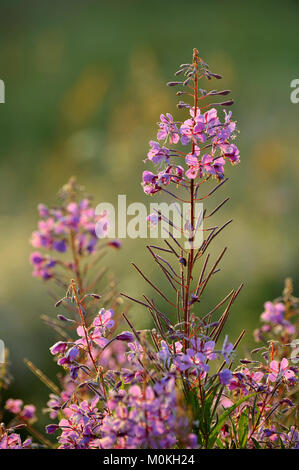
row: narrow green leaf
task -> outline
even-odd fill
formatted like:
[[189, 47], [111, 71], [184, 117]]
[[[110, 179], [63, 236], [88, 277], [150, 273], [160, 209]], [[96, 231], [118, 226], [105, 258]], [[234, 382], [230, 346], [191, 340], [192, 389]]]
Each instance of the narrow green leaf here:
[[234, 410], [244, 402], [248, 400], [256, 395], [256, 393], [253, 393], [253, 394], [245, 396], [225, 411], [219, 419], [217, 423], [214, 427], [209, 437], [208, 446], [208, 448], [213, 448], [213, 446], [218, 435], [222, 427], [226, 420]]
[[248, 439], [248, 429], [249, 411], [247, 408], [241, 415], [239, 419], [238, 426], [238, 436], [239, 444], [240, 448], [246, 448], [247, 443]]

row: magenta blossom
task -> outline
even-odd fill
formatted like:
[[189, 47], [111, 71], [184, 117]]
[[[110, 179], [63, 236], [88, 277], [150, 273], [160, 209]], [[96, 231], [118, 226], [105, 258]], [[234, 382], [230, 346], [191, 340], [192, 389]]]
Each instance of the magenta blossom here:
[[160, 116], [161, 121], [159, 124], [160, 129], [158, 132], [157, 136], [158, 140], [166, 140], [169, 136], [169, 141], [170, 145], [178, 143], [180, 138], [179, 136], [179, 132], [176, 124], [173, 120], [173, 116], [169, 113], [166, 113], [166, 115], [162, 114]]
[[151, 160], [154, 164], [158, 164], [163, 163], [161, 162], [169, 163], [170, 151], [169, 149], [165, 147], [161, 147], [159, 143], [154, 141], [150, 141], [150, 145], [151, 149], [148, 153], [148, 160]]
[[23, 405], [23, 401], [19, 399], [8, 399], [6, 402], [5, 407], [7, 410], [14, 414], [19, 414], [21, 411]]
[[275, 382], [276, 380], [285, 378], [286, 380], [290, 381], [294, 381], [295, 377], [295, 376], [294, 372], [290, 369], [288, 367], [288, 361], [286, 358], [282, 358], [281, 362], [274, 360], [270, 363], [270, 373], [268, 377], [268, 378], [271, 382]]

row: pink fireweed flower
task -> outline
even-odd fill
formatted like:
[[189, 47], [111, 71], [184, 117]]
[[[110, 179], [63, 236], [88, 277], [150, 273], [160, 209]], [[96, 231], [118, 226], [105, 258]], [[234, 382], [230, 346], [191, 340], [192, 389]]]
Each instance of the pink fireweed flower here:
[[187, 349], [186, 354], [182, 354], [175, 356], [174, 363], [179, 370], [183, 372], [187, 370], [193, 370], [197, 372], [209, 372], [210, 367], [206, 363], [207, 357], [202, 353], [196, 352], [192, 349]]
[[[127, 364], [126, 352], [127, 348], [125, 342], [127, 341], [116, 341], [111, 343], [108, 347], [101, 351], [99, 358], [99, 363], [106, 368], [112, 370], [119, 370], [123, 366]], [[118, 337], [115, 338], [118, 339]]]
[[248, 385], [246, 378], [243, 374], [239, 372], [235, 372], [229, 382], [228, 385], [229, 390], [234, 390], [241, 391], [244, 395], [248, 395], [249, 394]]
[[157, 183], [157, 176], [151, 172], [149, 171], [144, 171], [142, 176], [144, 192], [147, 194], [151, 195], [161, 190], [160, 186]]
[[203, 118], [204, 124], [205, 122], [205, 127], [206, 131], [209, 136], [213, 136], [217, 133], [218, 129], [221, 124], [219, 119], [217, 115], [217, 109], [213, 108], [204, 113]]
[[276, 304], [268, 301], [264, 305], [265, 310], [261, 316], [261, 320], [265, 322], [271, 323], [274, 325], [280, 325], [285, 328], [287, 332], [291, 335], [295, 333], [296, 329], [294, 325], [292, 325], [289, 321], [284, 318], [285, 310], [285, 305], [280, 302]]
[[228, 343], [228, 336], [226, 335], [224, 340], [222, 348], [221, 353], [223, 356], [226, 362], [228, 363], [232, 353], [233, 353], [233, 345], [232, 343]]
[[204, 154], [200, 161], [197, 157], [199, 153], [199, 150], [195, 150], [197, 151], [192, 154], [187, 154], [185, 160], [189, 168], [186, 172], [187, 178], [191, 179], [195, 179], [198, 175], [202, 177], [204, 173], [209, 174], [215, 176], [219, 179], [222, 179], [224, 174], [224, 169], [225, 161], [223, 157], [214, 158], [209, 154]]
[[103, 307], [99, 312], [98, 314], [95, 318], [93, 322], [93, 326], [102, 328], [103, 333], [105, 332], [105, 328], [111, 329], [114, 325], [114, 321], [112, 318], [114, 315], [114, 311], [111, 309], [106, 311]]
[[295, 375], [293, 371], [292, 370], [288, 368], [288, 361], [286, 358], [282, 358], [281, 362], [274, 360], [270, 363], [270, 373], [268, 377], [268, 378], [271, 382], [275, 382], [276, 380], [285, 378], [288, 381], [292, 381], [295, 379]]
[[200, 149], [196, 144], [194, 147], [194, 152], [186, 155], [185, 160], [186, 164], [188, 165], [188, 169], [185, 174], [187, 178], [191, 179], [195, 179], [197, 176], [199, 171], [200, 173], [200, 178], [202, 175], [202, 165], [198, 158], [200, 154]]
[[[108, 221], [106, 213], [97, 215], [91, 205], [89, 199], [85, 198], [78, 202], [71, 202], [66, 205], [62, 205], [58, 208], [48, 208], [44, 205], [39, 205], [39, 213], [42, 218], [38, 223], [38, 229], [32, 233], [31, 243], [34, 248], [38, 248], [46, 250], [46, 254], [35, 252], [31, 254], [30, 261], [34, 268], [33, 275], [45, 280], [52, 279], [56, 274], [56, 267], [61, 265], [69, 269], [76, 270], [72, 262], [61, 261], [55, 257], [60, 254], [75, 250], [77, 256], [89, 255], [96, 252], [99, 239], [97, 235], [106, 236], [108, 229]], [[73, 240], [71, 250], [69, 245], [71, 239]], [[97, 226], [97, 234], [95, 229]]]
[[289, 448], [299, 449], [299, 431], [294, 427], [296, 426], [291, 426], [289, 432], [287, 433], [281, 433], [280, 437], [284, 444]]
[[150, 141], [149, 143], [151, 148], [150, 149], [147, 155], [148, 156], [148, 160], [150, 160], [155, 164], [165, 163], [169, 163], [170, 151], [167, 147], [161, 147], [159, 143], [154, 141]]
[[160, 129], [157, 134], [157, 139], [161, 141], [162, 140], [166, 140], [169, 136], [169, 141], [170, 145], [178, 143], [180, 138], [179, 135], [179, 131], [176, 124], [173, 119], [173, 117], [170, 113], [166, 113], [166, 115], [162, 114], [160, 116], [161, 121], [159, 124]]
[[[107, 345], [108, 341], [103, 335], [103, 329], [98, 327], [92, 329], [88, 331], [88, 341], [89, 343], [93, 342], [99, 346], [100, 348], [104, 348]], [[77, 329], [77, 335], [81, 337], [80, 339], [76, 341], [76, 344], [83, 346], [87, 346], [86, 338], [85, 334], [85, 330], [83, 326], [79, 326]]]
[[[106, 310], [102, 308], [87, 331], [87, 334], [89, 342], [93, 342], [103, 349], [108, 343], [108, 341], [105, 337], [106, 330], [113, 328], [114, 324], [114, 320], [112, 318], [114, 314], [113, 310]], [[77, 333], [81, 338], [75, 342], [77, 345], [87, 346], [86, 337], [85, 333], [86, 329], [81, 325], [77, 327]]]
[[23, 401], [19, 399], [8, 399], [6, 402], [5, 407], [7, 410], [14, 414], [18, 414], [21, 412], [23, 404]]
[[232, 372], [228, 369], [224, 369], [220, 372], [219, 373], [219, 382], [223, 385], [228, 385], [233, 377], [233, 376]]
[[280, 302], [280, 303], [275, 304], [269, 301], [264, 304], [265, 310], [261, 315], [261, 319], [266, 322], [281, 323], [283, 322], [284, 318], [285, 308], [284, 304]]
[[255, 385], [260, 385], [262, 378], [263, 380], [264, 374], [263, 372], [255, 371], [251, 371], [247, 368], [243, 368], [245, 369], [242, 369], [242, 372], [246, 377], [248, 381]]
[[199, 116], [194, 119], [188, 119], [184, 121], [180, 128], [181, 138], [181, 142], [184, 146], [192, 142], [196, 144], [200, 142], [203, 143], [206, 139], [206, 135], [204, 134], [205, 126], [204, 120], [203, 116]]
[[190, 351], [199, 352], [200, 352], [205, 355], [207, 359], [212, 360], [216, 359], [218, 357], [217, 353], [214, 352], [215, 346], [215, 342], [211, 340], [206, 342], [202, 340], [203, 339], [197, 337], [193, 337], [190, 341], [191, 346]]
[[223, 154], [224, 158], [226, 158], [230, 160], [232, 164], [234, 164], [239, 163], [240, 159], [240, 155], [239, 150], [236, 145], [232, 144], [222, 144], [219, 146]]
[[135, 341], [128, 343], [129, 352], [127, 353], [128, 361], [135, 364], [139, 364], [138, 361], [143, 359], [144, 353], [142, 346], [136, 341]]
[[18, 434], [14, 433], [10, 433], [6, 432], [0, 438], [0, 449], [27, 449], [31, 448], [32, 442], [30, 438], [27, 439], [22, 443], [21, 437]]
[[204, 345], [202, 352], [206, 357], [209, 360], [213, 360], [217, 358], [218, 357], [217, 353], [214, 352], [215, 344], [215, 342], [213, 341], [207, 341]]
[[56, 343], [50, 348], [51, 355], [52, 354], [54, 355], [59, 354], [65, 354], [63, 353], [67, 350], [68, 344], [68, 343], [60, 341]]
[[27, 405], [25, 405], [22, 411], [21, 416], [24, 420], [32, 422], [36, 420], [35, 412], [36, 410], [35, 406], [31, 404]]

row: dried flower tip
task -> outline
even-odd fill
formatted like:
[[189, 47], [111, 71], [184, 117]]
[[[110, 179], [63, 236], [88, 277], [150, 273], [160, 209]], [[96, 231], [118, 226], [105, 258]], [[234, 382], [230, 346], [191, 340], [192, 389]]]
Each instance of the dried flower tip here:
[[255, 354], [265, 349], [264, 347], [258, 347], [260, 348], [256, 348], [251, 351], [251, 354]]
[[120, 240], [116, 239], [113, 240], [107, 243], [107, 245], [112, 247], [116, 249], [120, 249], [122, 246], [122, 242]]
[[168, 86], [175, 86], [179, 84], [182, 84], [184, 82], [178, 82], [170, 81], [172, 82], [168, 82], [167, 85]]
[[209, 106], [215, 107], [213, 106], [230, 106], [235, 102], [232, 100], [230, 100], [225, 102], [215, 103], [214, 103]]
[[180, 75], [183, 71], [184, 73], [184, 68], [181, 69], [177, 70], [179, 71], [176, 71], [174, 75], [176, 76]]
[[68, 318], [63, 315], [59, 315], [61, 314], [57, 315], [57, 318], [62, 321], [69, 322], [74, 322], [74, 320]]
[[51, 434], [55, 432], [59, 429], [59, 426], [55, 424], [49, 424], [51, 425], [47, 425], [46, 428], [46, 432], [49, 434]]
[[235, 102], [232, 100], [231, 100], [224, 102], [220, 103], [221, 106], [230, 106]]
[[132, 333], [128, 331], [124, 331], [118, 335], [114, 338], [120, 341], [127, 341], [131, 342], [134, 341], [134, 337], [133, 333]]
[[208, 94], [206, 90], [200, 88], [199, 91], [203, 96], [204, 94], [204, 96]]
[[217, 79], [222, 79], [223, 78], [220, 74], [216, 74], [211, 72], [209, 72], [210, 76], [211, 76]]
[[219, 92], [216, 94], [224, 96], [229, 94], [231, 91], [232, 90], [224, 90]]
[[182, 109], [185, 108], [189, 109], [190, 107], [190, 105], [182, 101], [180, 101], [177, 105], [178, 109]]
[[191, 77], [187, 78], [183, 83], [183, 86], [187, 86], [189, 83], [191, 79]]

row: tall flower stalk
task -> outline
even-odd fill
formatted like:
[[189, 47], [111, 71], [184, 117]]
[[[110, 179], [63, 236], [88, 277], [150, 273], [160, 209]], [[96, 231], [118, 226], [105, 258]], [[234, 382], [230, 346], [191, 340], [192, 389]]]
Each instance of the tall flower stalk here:
[[[172, 242], [166, 241], [167, 248], [162, 251], [173, 254], [181, 265], [179, 281], [174, 268], [166, 269], [166, 261], [156, 254], [157, 247], [149, 247], [151, 253], [176, 292], [177, 301], [173, 302], [167, 299], [168, 304], [176, 306], [179, 323], [183, 318], [184, 347], [186, 349], [190, 333], [191, 318], [193, 306], [199, 302], [209, 280], [217, 271], [220, 261], [226, 250], [222, 251], [210, 271], [206, 272], [210, 255], [206, 255], [196, 286], [194, 271], [197, 262], [202, 259], [211, 242], [230, 221], [221, 227], [217, 226], [203, 230], [209, 234], [199, 248], [195, 247], [194, 240], [197, 231], [202, 229], [195, 216], [195, 204], [206, 200], [228, 180], [224, 176], [224, 167], [227, 161], [234, 164], [239, 162], [239, 150], [232, 142], [236, 135], [236, 124], [231, 118], [231, 113], [224, 112], [223, 123], [218, 116], [216, 107], [225, 107], [233, 104], [232, 100], [216, 103], [206, 103], [207, 99], [230, 94], [228, 90], [217, 91], [213, 90], [207, 91], [200, 87], [202, 80], [221, 79], [221, 76], [210, 71], [208, 66], [199, 56], [198, 50], [194, 48], [192, 64], [182, 64], [176, 75], [184, 75], [184, 81], [169, 82], [168, 86], [182, 86], [183, 90], [177, 92], [177, 96], [185, 96], [190, 99], [191, 103], [179, 101], [178, 108], [188, 110], [191, 116], [183, 122], [175, 122], [171, 113], [161, 114], [157, 139], [163, 141], [163, 146], [155, 141], [151, 141], [148, 157], [160, 171], [156, 174], [149, 171], [143, 172], [143, 186], [146, 194], [155, 195], [161, 191], [168, 193], [176, 200], [190, 205], [190, 220], [185, 221], [189, 227], [189, 239], [190, 249], [186, 249], [170, 233], [173, 223], [169, 220], [169, 233]], [[239, 292], [240, 288], [234, 291], [214, 308], [208, 318], [226, 301], [230, 299], [229, 305], [218, 328], [214, 328], [214, 336], [218, 338], [231, 306]], [[198, 196], [203, 184], [214, 178], [219, 182], [206, 195]], [[203, 220], [208, 220], [230, 199], [227, 198], [208, 215], [204, 210]], [[179, 149], [166, 147], [167, 143], [189, 146], [189, 152]], [[165, 188], [171, 184], [182, 190], [183, 195], [172, 192]], [[157, 223], [157, 213], [149, 217], [150, 222]], [[178, 159], [185, 162], [185, 167], [177, 164]], [[165, 300], [166, 295], [159, 292]], [[179, 252], [175, 251], [178, 246]], [[159, 214], [161, 220], [163, 215]]]

